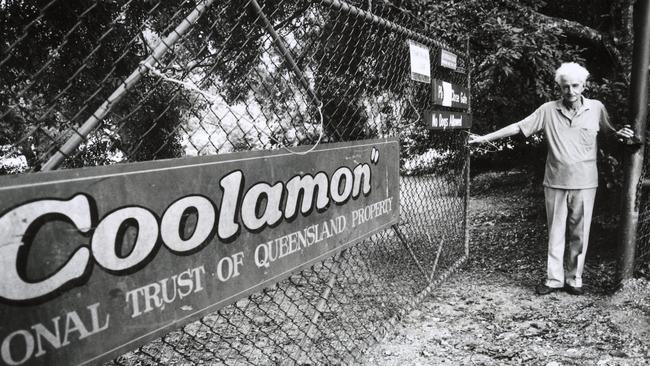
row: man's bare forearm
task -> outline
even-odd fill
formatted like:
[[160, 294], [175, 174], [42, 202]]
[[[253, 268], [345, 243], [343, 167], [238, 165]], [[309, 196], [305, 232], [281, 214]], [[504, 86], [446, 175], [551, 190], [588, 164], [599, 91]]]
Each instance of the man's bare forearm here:
[[498, 140], [504, 138], [518, 134], [521, 131], [518, 123], [513, 123], [496, 131], [483, 136], [479, 136], [471, 140], [470, 143], [480, 143]]

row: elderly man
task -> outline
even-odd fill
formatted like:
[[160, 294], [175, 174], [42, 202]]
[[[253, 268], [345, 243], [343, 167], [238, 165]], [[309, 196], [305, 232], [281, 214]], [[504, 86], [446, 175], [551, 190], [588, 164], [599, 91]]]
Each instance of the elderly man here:
[[[621, 139], [633, 138], [634, 132], [626, 127], [617, 131], [610, 125], [606, 109], [600, 101], [589, 99], [582, 96], [589, 73], [585, 68], [575, 63], [564, 63], [556, 70], [555, 80], [560, 89], [561, 99], [545, 103], [529, 116], [524, 119], [484, 136], [475, 136], [470, 139], [469, 144], [477, 144], [495, 140], [521, 133], [527, 137], [544, 130], [548, 151], [543, 182], [549, 235], [548, 241], [547, 276], [545, 281], [536, 288], [537, 293], [542, 295], [563, 289], [571, 294], [578, 295], [583, 293], [582, 277], [595, 195], [598, 184], [596, 135], [599, 131], [614, 132]], [[569, 247], [565, 272], [564, 263], [565, 242]]]

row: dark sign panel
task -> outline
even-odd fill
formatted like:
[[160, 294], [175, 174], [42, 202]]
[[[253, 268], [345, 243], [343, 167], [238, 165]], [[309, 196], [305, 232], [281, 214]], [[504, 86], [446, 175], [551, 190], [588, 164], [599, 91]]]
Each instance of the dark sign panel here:
[[218, 309], [287, 276], [399, 221], [399, 143], [394, 139], [322, 145], [305, 156], [284, 151], [239, 153], [218, 156], [158, 161], [0, 178], [0, 348], [0, 363], [11, 365], [65, 365], [97, 363], [122, 353], [210, 311]]
[[424, 118], [427, 128], [432, 129], [469, 129], [471, 126], [471, 115], [466, 113], [443, 111], [425, 111]]
[[434, 78], [432, 83], [433, 89], [433, 98], [434, 104], [449, 107], [468, 109], [469, 93], [467, 88], [443, 81]]

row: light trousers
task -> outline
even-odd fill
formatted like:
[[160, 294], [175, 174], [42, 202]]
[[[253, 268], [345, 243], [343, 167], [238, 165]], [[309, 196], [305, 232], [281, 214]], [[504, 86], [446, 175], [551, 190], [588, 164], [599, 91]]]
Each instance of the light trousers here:
[[[597, 188], [583, 189], [560, 189], [544, 187], [549, 237], [548, 242], [547, 277], [545, 284], [549, 287], [560, 288], [567, 284], [574, 287], [582, 287], [582, 276], [587, 249], [594, 202]], [[565, 247], [568, 243], [568, 250], [565, 271], [564, 261]]]

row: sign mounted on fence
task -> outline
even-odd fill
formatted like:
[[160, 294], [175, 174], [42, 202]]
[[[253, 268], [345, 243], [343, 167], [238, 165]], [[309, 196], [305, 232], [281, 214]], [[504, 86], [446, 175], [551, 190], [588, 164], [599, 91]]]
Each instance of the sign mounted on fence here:
[[433, 111], [427, 110], [424, 114], [424, 120], [428, 129], [469, 129], [471, 126], [471, 115], [467, 113], [444, 111]]
[[441, 49], [439, 55], [439, 65], [446, 68], [454, 70], [456, 70], [458, 66], [457, 64], [458, 58], [458, 56], [452, 52]]
[[417, 81], [427, 83], [431, 83], [431, 66], [429, 52], [429, 48], [417, 42], [408, 39], [410, 59], [411, 79]]
[[0, 178], [0, 315], [0, 361], [9, 365], [97, 363], [114, 357], [187, 322], [288, 277], [300, 269], [331, 256], [348, 246], [399, 222], [399, 144], [396, 138], [323, 145], [307, 155], [262, 151], [42, 173]]
[[434, 104], [449, 107], [468, 109], [468, 100], [469, 94], [468, 89], [448, 82], [435, 79], [434, 78], [432, 83], [433, 89], [433, 100]]

